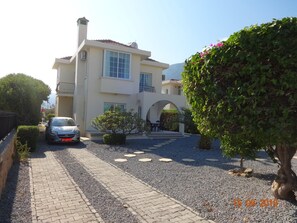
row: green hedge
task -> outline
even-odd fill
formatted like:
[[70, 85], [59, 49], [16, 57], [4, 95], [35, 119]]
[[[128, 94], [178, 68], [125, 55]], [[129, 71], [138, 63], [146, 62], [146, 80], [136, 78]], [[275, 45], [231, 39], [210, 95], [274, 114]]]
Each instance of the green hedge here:
[[161, 128], [164, 130], [175, 131], [179, 131], [179, 123], [181, 120], [184, 124], [184, 131], [187, 133], [195, 134], [199, 134], [199, 132], [196, 125], [193, 120], [192, 114], [190, 110], [186, 108], [184, 108], [183, 107], [181, 115], [177, 110], [163, 110], [161, 114], [160, 119]]
[[126, 143], [126, 135], [124, 134], [104, 134], [103, 137], [103, 143], [110, 145], [122, 145]]
[[17, 130], [17, 137], [19, 141], [22, 144], [26, 144], [27, 142], [27, 146], [30, 148], [30, 152], [32, 152], [36, 150], [37, 139], [38, 139], [39, 134], [39, 130], [37, 126], [27, 126], [23, 125], [25, 126], [19, 126]]
[[177, 110], [163, 110], [160, 117], [160, 124], [162, 129], [165, 130], [174, 131], [178, 132], [179, 128], [179, 114]]

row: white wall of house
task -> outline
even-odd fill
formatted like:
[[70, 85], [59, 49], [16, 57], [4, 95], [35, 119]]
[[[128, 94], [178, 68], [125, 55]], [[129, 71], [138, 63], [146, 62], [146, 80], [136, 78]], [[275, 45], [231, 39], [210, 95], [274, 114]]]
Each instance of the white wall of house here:
[[[162, 94], [162, 71], [169, 65], [148, 59], [151, 53], [147, 51], [140, 50], [136, 48], [126, 46], [95, 41], [87, 40], [87, 26], [78, 23], [78, 29], [80, 33], [78, 35], [78, 49], [76, 54], [69, 60], [63, 59], [56, 59], [53, 68], [57, 70], [57, 84], [62, 82], [69, 83], [74, 83], [73, 93], [69, 92], [66, 96], [62, 91], [57, 91], [57, 115], [69, 116], [74, 118], [79, 125], [82, 135], [87, 131], [92, 131], [91, 123], [94, 118], [104, 113], [104, 103], [125, 104], [126, 111], [132, 109], [136, 112], [141, 110], [141, 117], [145, 120], [148, 114], [151, 122], [156, 122], [160, 117], [161, 112], [165, 105], [172, 102], [178, 109], [186, 106], [185, 98], [180, 95], [166, 95]], [[110, 51], [125, 53], [130, 55], [130, 79], [125, 79], [113, 78], [104, 76], [104, 66], [105, 54], [107, 50]], [[152, 85], [156, 92], [139, 92], [140, 73], [145, 73], [152, 74]], [[81, 60], [80, 55], [81, 51], [84, 51], [88, 54], [86, 60]], [[171, 88], [170, 92], [174, 92]]]
[[[75, 68], [74, 64], [61, 64], [57, 70], [57, 84], [59, 84], [59, 82], [68, 83], [73, 83], [74, 85], [75, 79]], [[62, 72], [62, 76], [61, 74]]]
[[73, 117], [73, 97], [65, 96], [59, 96], [61, 97], [57, 97], [56, 102], [57, 103], [56, 110], [56, 114], [60, 115], [58, 116], [69, 117]]

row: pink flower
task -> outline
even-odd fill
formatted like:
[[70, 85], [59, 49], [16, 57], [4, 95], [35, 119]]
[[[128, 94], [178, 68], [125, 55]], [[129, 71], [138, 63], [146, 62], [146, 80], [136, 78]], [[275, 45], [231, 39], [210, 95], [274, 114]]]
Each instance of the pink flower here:
[[200, 57], [202, 58], [209, 53], [210, 48], [217, 47], [215, 48], [219, 48], [223, 46], [224, 44], [221, 42], [220, 42], [216, 44], [210, 44], [210, 47], [205, 48], [204, 51], [200, 52]]
[[208, 54], [208, 51], [204, 51], [200, 53], [200, 57], [203, 57]]
[[216, 47], [222, 47], [224, 44], [221, 42], [220, 42], [216, 44]]

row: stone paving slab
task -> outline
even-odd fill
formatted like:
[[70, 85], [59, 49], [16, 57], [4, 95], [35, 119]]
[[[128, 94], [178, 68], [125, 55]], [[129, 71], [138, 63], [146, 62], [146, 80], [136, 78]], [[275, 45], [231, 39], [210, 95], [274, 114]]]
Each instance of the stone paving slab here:
[[188, 222], [197, 223], [208, 223], [214, 221], [208, 221], [200, 217], [199, 214], [189, 207], [166, 195], [131, 175], [112, 165], [102, 160], [86, 149], [71, 149], [67, 149], [73, 157], [83, 165], [85, 169], [113, 195], [129, 208], [127, 209], [135, 214], [136, 218], [141, 222], [163, 222], [161, 223], [170, 222], [180, 222], [184, 223]]
[[104, 222], [92, 206], [74, 181], [63, 166], [57, 161], [52, 152], [48, 151], [43, 154], [35, 154], [30, 160], [30, 181], [32, 217], [33, 223], [38, 222]]

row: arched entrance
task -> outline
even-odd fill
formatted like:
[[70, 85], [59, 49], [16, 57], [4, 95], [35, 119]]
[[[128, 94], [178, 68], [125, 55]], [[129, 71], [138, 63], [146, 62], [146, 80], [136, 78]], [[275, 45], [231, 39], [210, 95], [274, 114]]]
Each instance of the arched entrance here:
[[[180, 113], [181, 111], [181, 107], [178, 106], [174, 103], [170, 101], [166, 100], [161, 100], [152, 104], [146, 112], [145, 116], [145, 120], [151, 123], [152, 125], [152, 130], [158, 130], [160, 125], [160, 120], [161, 114], [164, 108], [167, 107], [170, 109], [174, 108], [175, 109]], [[184, 133], [184, 124], [180, 122], [179, 125], [179, 132]]]

